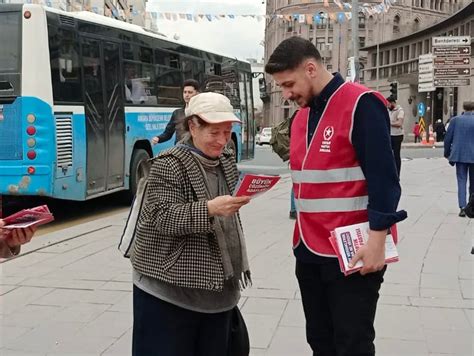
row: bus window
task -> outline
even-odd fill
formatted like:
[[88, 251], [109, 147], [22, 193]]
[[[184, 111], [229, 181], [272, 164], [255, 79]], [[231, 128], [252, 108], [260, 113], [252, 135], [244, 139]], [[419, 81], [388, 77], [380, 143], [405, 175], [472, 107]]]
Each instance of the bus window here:
[[181, 70], [183, 74], [185, 80], [188, 79], [193, 79], [201, 83], [202, 79], [202, 74], [204, 70], [204, 61], [200, 60], [183, 56], [181, 58]]
[[205, 66], [204, 79], [202, 87], [202, 91], [207, 92], [214, 92], [219, 93], [225, 95], [225, 83], [223, 78], [221, 74], [221, 66], [214, 63], [209, 62], [205, 62]]
[[1, 45], [0, 56], [0, 96], [15, 96], [20, 95], [20, 91], [21, 45], [21, 11], [16, 12], [8, 12], [0, 13], [0, 41]]
[[125, 62], [124, 67], [125, 101], [130, 104], [141, 105], [157, 105], [155, 74], [152, 65], [141, 64]]
[[163, 65], [165, 66], [169, 66], [169, 52], [159, 49], [155, 49], [154, 54], [155, 52], [155, 64]]
[[173, 106], [177, 107], [182, 105], [182, 86], [183, 82], [182, 73], [178, 70], [172, 68], [160, 66], [155, 67], [157, 82], [157, 101], [158, 105], [163, 106]]
[[152, 49], [145, 47], [140, 47], [139, 60], [142, 62], [151, 64], [153, 60], [153, 53]]
[[49, 41], [50, 53], [51, 73], [53, 92], [53, 97], [55, 102], [82, 102], [81, 83], [78, 49], [78, 42], [74, 32], [69, 30], [49, 26]]
[[133, 48], [132, 44], [125, 42], [122, 45], [122, 54], [124, 59], [130, 60], [134, 60]]

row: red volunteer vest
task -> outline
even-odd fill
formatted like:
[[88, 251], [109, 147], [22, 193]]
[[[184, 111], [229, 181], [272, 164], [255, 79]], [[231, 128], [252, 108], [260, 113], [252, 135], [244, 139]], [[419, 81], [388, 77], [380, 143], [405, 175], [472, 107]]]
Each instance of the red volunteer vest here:
[[[373, 92], [361, 85], [353, 83], [345, 83], [331, 96], [324, 111], [311, 141], [308, 146], [308, 132], [309, 108], [300, 109], [292, 124], [290, 147], [290, 161], [297, 214], [293, 240], [294, 248], [302, 241], [309, 250], [318, 255], [335, 257], [335, 253], [328, 239], [331, 231], [338, 227], [345, 226], [368, 221], [368, 197], [366, 180], [357, 159], [355, 150], [351, 142], [353, 120], [358, 101], [363, 94], [371, 92], [385, 103], [383, 96], [377, 92]], [[392, 226], [392, 233], [396, 242], [396, 227]]]

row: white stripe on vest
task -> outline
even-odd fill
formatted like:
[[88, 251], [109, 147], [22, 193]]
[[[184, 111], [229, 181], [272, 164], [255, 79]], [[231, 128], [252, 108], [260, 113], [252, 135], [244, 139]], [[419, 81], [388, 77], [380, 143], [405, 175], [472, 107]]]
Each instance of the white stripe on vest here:
[[363, 210], [367, 210], [368, 200], [368, 196], [359, 196], [361, 197], [347, 198], [334, 198], [312, 199], [295, 199], [295, 203], [298, 213], [310, 213], [333, 212], [349, 212]]
[[306, 169], [302, 171], [293, 171], [291, 172], [293, 183], [301, 184], [302, 183], [326, 183], [343, 182], [365, 180], [365, 177], [360, 166], [355, 167], [347, 168], [342, 168], [326, 170], [310, 170]]

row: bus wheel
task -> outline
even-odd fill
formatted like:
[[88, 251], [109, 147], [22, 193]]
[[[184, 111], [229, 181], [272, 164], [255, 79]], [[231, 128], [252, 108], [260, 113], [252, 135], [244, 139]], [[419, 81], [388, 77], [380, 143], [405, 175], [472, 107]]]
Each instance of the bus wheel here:
[[150, 157], [147, 151], [143, 149], [135, 149], [132, 156], [130, 167], [130, 187], [128, 193], [128, 197], [130, 201], [132, 201], [136, 193], [138, 182], [145, 174], [145, 173], [140, 165], [141, 162], [149, 159]]

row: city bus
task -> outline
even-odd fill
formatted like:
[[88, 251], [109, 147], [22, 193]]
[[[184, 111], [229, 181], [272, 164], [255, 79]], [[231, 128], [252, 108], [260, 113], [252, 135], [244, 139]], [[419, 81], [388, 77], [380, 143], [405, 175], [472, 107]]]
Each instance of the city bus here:
[[229, 98], [242, 123], [233, 128], [231, 145], [235, 150], [238, 161], [253, 158], [255, 150], [255, 129], [252, 90], [252, 76], [250, 63], [189, 46], [137, 26], [88, 12], [71, 13], [32, 4], [2, 4], [0, 11], [0, 195], [43, 196], [68, 200], [85, 200], [123, 190], [132, 197], [140, 174], [139, 163], [174, 145], [174, 138], [165, 143], [152, 146], [151, 139], [162, 132], [175, 109], [183, 106], [182, 95], [182, 84], [185, 79], [197, 79], [203, 91], [220, 92]]

